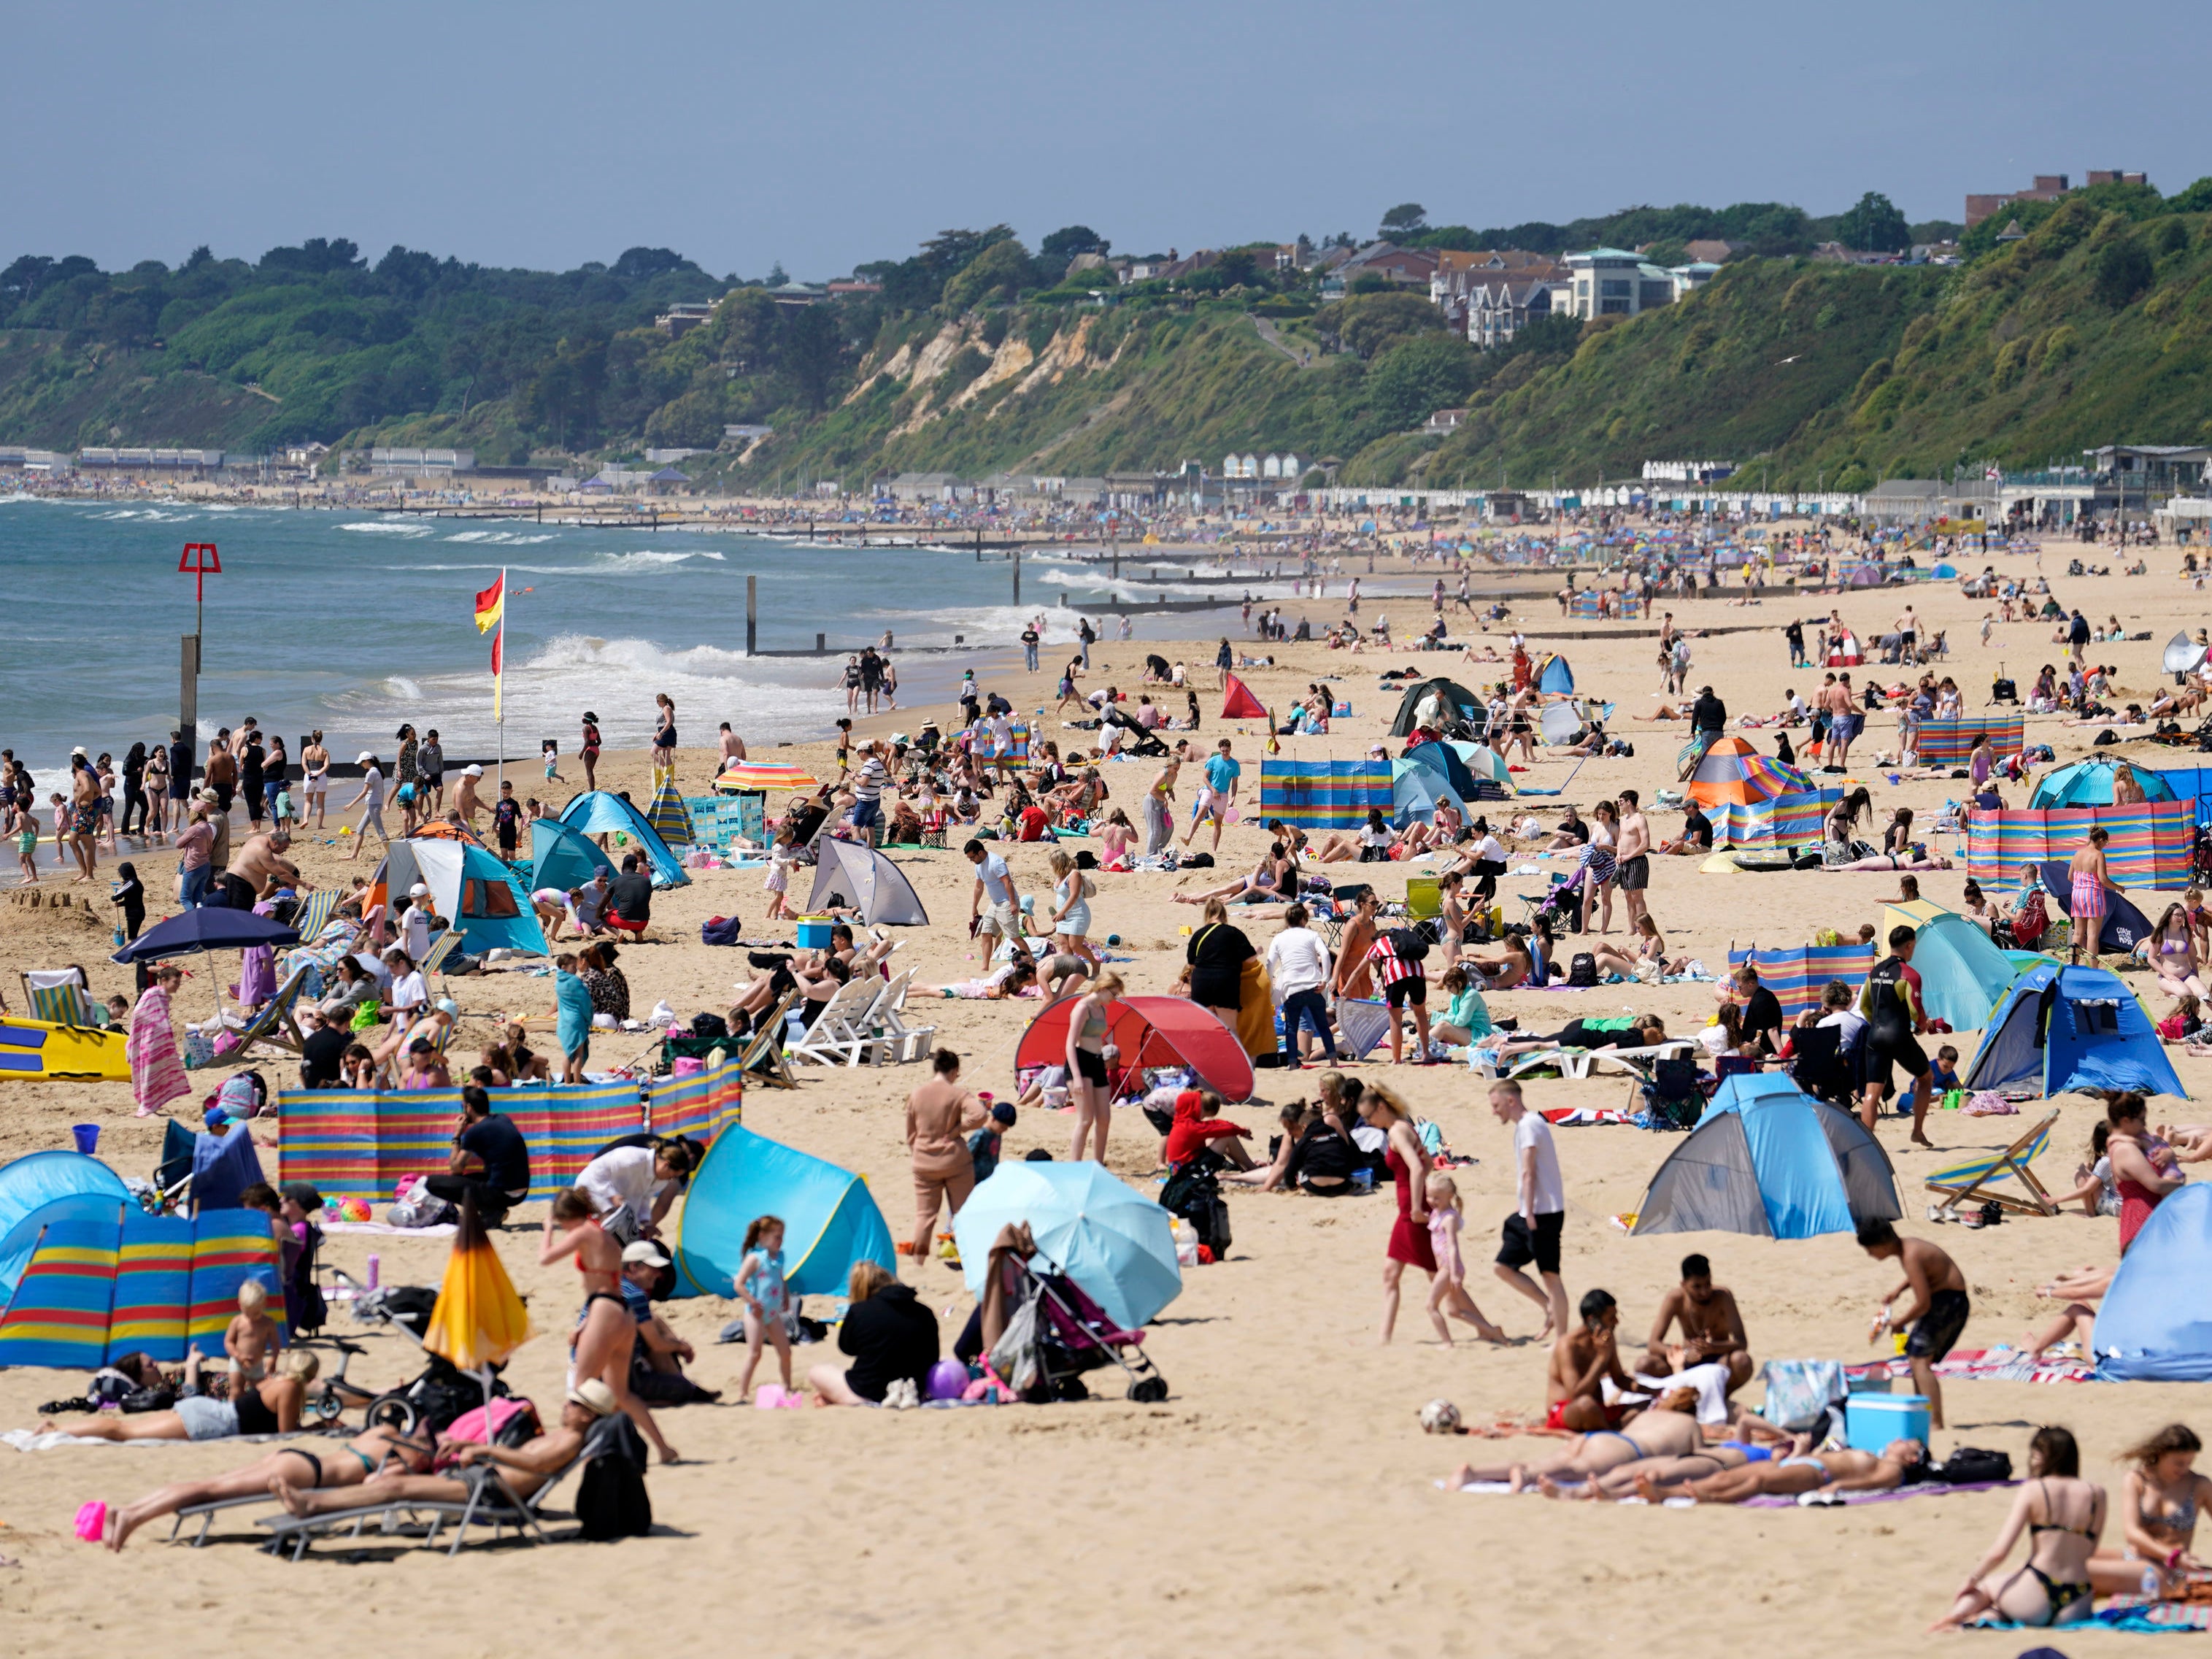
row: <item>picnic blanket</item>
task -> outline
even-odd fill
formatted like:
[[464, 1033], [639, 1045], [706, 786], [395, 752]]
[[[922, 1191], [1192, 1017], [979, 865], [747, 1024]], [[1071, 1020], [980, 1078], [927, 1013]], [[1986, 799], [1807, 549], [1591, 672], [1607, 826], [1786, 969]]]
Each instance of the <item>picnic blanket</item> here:
[[1762, 1494], [1743, 1500], [1741, 1507], [1778, 1508], [1795, 1507], [1823, 1508], [1897, 1501], [1922, 1496], [2012, 1488], [2021, 1483], [2014, 1480], [1954, 1484], [1923, 1481], [1887, 1491], [1824, 1493], [1818, 1504], [1801, 1503], [1801, 1495]]
[[[2154, 1601], [2139, 1596], [2116, 1596], [2088, 1618], [2058, 1629], [2084, 1631], [2100, 1629], [2140, 1633], [2166, 1633], [2212, 1629], [2212, 1603]], [[1968, 1629], [2009, 1631], [2037, 1628], [1985, 1618], [1969, 1624]]]
[[[2094, 1367], [2081, 1361], [2053, 1358], [2031, 1360], [2024, 1351], [2001, 1347], [1989, 1350], [1956, 1351], [1934, 1368], [1939, 1376], [1970, 1380], [2057, 1383], [2095, 1381]], [[1847, 1376], [1895, 1379], [1910, 1377], [1910, 1362], [1901, 1357], [1844, 1367]]]

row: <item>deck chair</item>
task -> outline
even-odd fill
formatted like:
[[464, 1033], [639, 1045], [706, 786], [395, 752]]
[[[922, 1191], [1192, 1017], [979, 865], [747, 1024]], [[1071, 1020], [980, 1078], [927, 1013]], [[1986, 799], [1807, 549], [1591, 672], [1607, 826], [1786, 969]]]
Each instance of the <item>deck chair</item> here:
[[291, 924], [304, 945], [315, 943], [347, 895], [337, 887], [313, 890], [301, 901]]
[[191, 1131], [173, 1118], [166, 1121], [161, 1156], [152, 1177], [152, 1198], [162, 1212], [173, 1208], [188, 1189], [193, 1170], [194, 1137]]
[[252, 1043], [261, 1041], [295, 1056], [302, 1053], [305, 1038], [297, 1024], [295, 1007], [308, 976], [316, 971], [315, 964], [305, 962], [296, 968], [265, 1006], [236, 1033], [240, 1054]]
[[1856, 1093], [1851, 1063], [1842, 1049], [1843, 1028], [1836, 1026], [1801, 1028], [1790, 1032], [1794, 1054], [1784, 1067], [1800, 1088], [1815, 1097], [1838, 1105], [1848, 1105]]
[[33, 1019], [69, 1028], [101, 1028], [105, 1024], [91, 999], [82, 969], [73, 968], [56, 970], [25, 970], [18, 974]]
[[917, 969], [908, 969], [886, 981], [866, 1015], [852, 1023], [872, 1064], [906, 1064], [918, 1060], [927, 1053], [928, 1042], [937, 1029], [933, 1026], [908, 1026], [900, 1014]]
[[464, 931], [456, 927], [447, 927], [430, 945], [422, 962], [416, 964], [418, 971], [427, 975], [434, 973], [442, 974], [443, 963], [459, 950]]
[[1571, 784], [1589, 757], [1583, 756], [1577, 758], [1574, 766], [1559, 786], [1547, 788], [1539, 788], [1523, 783], [1515, 785], [1516, 793], [1522, 796], [1542, 798], [1560, 796]]
[[757, 1076], [773, 1087], [796, 1088], [797, 1084], [783, 1051], [783, 1036], [787, 1012], [798, 999], [797, 990], [787, 991], [773, 1006], [743, 1047], [738, 1056], [741, 1067], [747, 1074]]
[[[1942, 1202], [1929, 1207], [1928, 1218], [1931, 1222], [1955, 1219], [1960, 1206], [1992, 1203], [2012, 1213], [2057, 1216], [2061, 1209], [2028, 1166], [2045, 1149], [2059, 1114], [2055, 1110], [2003, 1151], [1966, 1159], [1931, 1173], [1925, 1184], [1929, 1191], [1945, 1194]], [[1995, 1184], [2014, 1176], [2033, 1197], [2029, 1200], [1991, 1189]]]
[[864, 1043], [850, 1029], [850, 1020], [873, 1004], [877, 994], [874, 983], [853, 979], [841, 985], [787, 1051], [789, 1059], [828, 1066], [857, 1066]]

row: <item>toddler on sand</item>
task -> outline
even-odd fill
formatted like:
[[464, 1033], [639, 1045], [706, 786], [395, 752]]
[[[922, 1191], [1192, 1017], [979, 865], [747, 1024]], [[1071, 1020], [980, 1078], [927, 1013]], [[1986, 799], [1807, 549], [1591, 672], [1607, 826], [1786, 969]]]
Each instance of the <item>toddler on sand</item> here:
[[266, 1288], [258, 1280], [247, 1279], [240, 1285], [237, 1297], [239, 1312], [227, 1328], [224, 1342], [234, 1385], [258, 1383], [267, 1376], [268, 1357], [278, 1334], [275, 1320], [268, 1315]]
[[1462, 1218], [1455, 1184], [1448, 1174], [1437, 1170], [1427, 1176], [1425, 1189], [1432, 1250], [1437, 1264], [1429, 1301], [1429, 1314], [1443, 1346], [1453, 1346], [1445, 1314], [1473, 1323], [1484, 1340], [1504, 1342], [1506, 1334], [1486, 1318], [1464, 1286], [1465, 1265], [1459, 1246]]

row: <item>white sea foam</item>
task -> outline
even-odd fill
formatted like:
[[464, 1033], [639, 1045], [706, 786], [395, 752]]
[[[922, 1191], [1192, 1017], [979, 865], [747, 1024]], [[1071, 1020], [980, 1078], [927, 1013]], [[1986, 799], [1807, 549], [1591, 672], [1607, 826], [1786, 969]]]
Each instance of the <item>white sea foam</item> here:
[[433, 526], [417, 521], [379, 519], [374, 520], [349, 522], [335, 527], [340, 530], [355, 532], [394, 534], [410, 537], [419, 537], [432, 533]]

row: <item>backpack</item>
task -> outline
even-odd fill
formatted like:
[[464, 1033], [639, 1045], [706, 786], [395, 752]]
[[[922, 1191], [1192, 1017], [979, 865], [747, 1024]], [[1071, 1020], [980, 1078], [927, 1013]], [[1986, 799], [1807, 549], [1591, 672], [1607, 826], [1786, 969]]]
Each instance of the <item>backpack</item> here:
[[1431, 939], [1418, 927], [1391, 929], [1388, 935], [1391, 954], [1402, 962], [1419, 963], [1425, 960], [1430, 951]]
[[735, 946], [742, 931], [740, 919], [735, 916], [718, 916], [708, 919], [701, 925], [702, 944], [711, 946]]
[[626, 1416], [605, 1419], [593, 1429], [574, 1507], [584, 1540], [598, 1541], [647, 1534], [653, 1527], [652, 1509], [645, 1480], [646, 1453], [637, 1431]]
[[1568, 986], [1577, 988], [1593, 988], [1598, 983], [1597, 970], [1594, 955], [1589, 952], [1576, 952], [1571, 958], [1566, 981]]
[[2010, 1480], [2013, 1472], [2012, 1460], [2006, 1452], [1969, 1447], [1957, 1447], [1942, 1462], [1926, 1465], [1933, 1478], [1947, 1485], [1958, 1486]]

